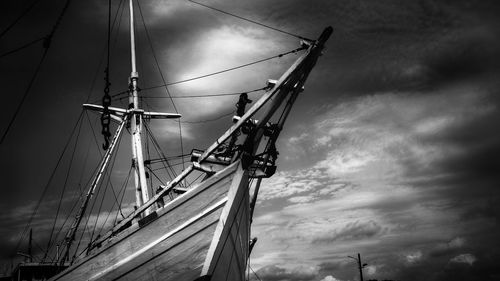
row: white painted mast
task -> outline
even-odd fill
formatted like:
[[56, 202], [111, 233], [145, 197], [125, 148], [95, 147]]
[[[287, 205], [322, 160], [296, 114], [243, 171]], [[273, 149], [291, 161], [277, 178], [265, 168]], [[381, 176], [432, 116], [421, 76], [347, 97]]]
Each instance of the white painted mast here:
[[[140, 109], [139, 104], [137, 81], [138, 81], [138, 73], [136, 69], [135, 42], [133, 8], [132, 0], [129, 0], [130, 14], [131, 57], [130, 93], [129, 96], [129, 108], [125, 109], [114, 107], [108, 107], [106, 110], [112, 119], [120, 123], [114, 137], [99, 166], [99, 170], [93, 180], [86, 197], [74, 222], [65, 238], [66, 242], [66, 249], [64, 254], [59, 262], [62, 264], [68, 258], [71, 245], [75, 237], [76, 232], [82, 220], [84, 214], [98, 184], [100, 182], [114, 150], [118, 139], [126, 123], [130, 121], [132, 144], [132, 160], [135, 174], [136, 196], [137, 207], [139, 208], [149, 200], [145, 170], [141, 138], [143, 117], [146, 116], [150, 119], [173, 119], [182, 117], [177, 113], [149, 112]], [[88, 110], [96, 111], [102, 114], [105, 110], [104, 106], [91, 104], [84, 104], [83, 107]], [[149, 205], [143, 208], [145, 215], [149, 214]]]
[[[149, 196], [148, 191], [145, 171], [141, 137], [143, 124], [142, 111], [139, 107], [138, 89], [137, 85], [139, 76], [136, 67], [135, 41], [134, 22], [133, 1], [129, 0], [130, 20], [130, 33], [131, 55], [131, 69], [130, 82], [129, 103], [129, 107], [133, 112], [130, 120], [131, 130], [132, 156], [132, 160], [134, 171], [136, 191], [136, 201], [137, 207], [139, 207], [149, 200]], [[150, 212], [146, 209], [145, 216]]]

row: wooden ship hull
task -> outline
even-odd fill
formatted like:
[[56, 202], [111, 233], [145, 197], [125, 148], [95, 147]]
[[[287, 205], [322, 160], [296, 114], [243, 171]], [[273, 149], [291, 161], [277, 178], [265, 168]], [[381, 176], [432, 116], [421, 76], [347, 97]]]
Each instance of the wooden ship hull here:
[[198, 280], [245, 280], [245, 273], [250, 241], [248, 172], [243, 169], [241, 163], [237, 161], [148, 216], [155, 218], [142, 226], [140, 221], [133, 224], [117, 236], [110, 239], [98, 248], [93, 249], [89, 255], [49, 280]]
[[[97, 111], [112, 118], [120, 123], [98, 167], [78, 213], [64, 240], [64, 254], [60, 257], [58, 248], [56, 261], [50, 265], [41, 263], [46, 274], [37, 273], [25, 278], [20, 269], [14, 280], [114, 280], [217, 281], [246, 281], [247, 262], [255, 240], [250, 241], [250, 225], [262, 178], [270, 177], [276, 170], [275, 162], [278, 155], [275, 144], [294, 102], [303, 89], [306, 79], [314, 66], [332, 32], [332, 27], [327, 27], [317, 40], [304, 39], [300, 48], [289, 53], [305, 51], [277, 81], [270, 80], [263, 96], [245, 112], [245, 105], [250, 102], [244, 93], [237, 104], [237, 114], [233, 119], [233, 125], [205, 150], [193, 153], [190, 165], [164, 186], [153, 198], [149, 198], [141, 141], [142, 119], [180, 118], [179, 114], [147, 112], [139, 107], [133, 26], [133, 16], [130, 19], [132, 70], [130, 78], [129, 109], [87, 104], [84, 109]], [[135, 170], [137, 209], [100, 238], [91, 241], [84, 256], [80, 258], [70, 258], [72, 246], [80, 223], [98, 184], [102, 179], [120, 135], [127, 124], [130, 130], [133, 146], [132, 166]], [[203, 181], [187, 189], [182, 183], [195, 170], [205, 176]], [[162, 203], [172, 192], [182, 193], [167, 203]], [[134, 13], [130, 2], [130, 15]]]

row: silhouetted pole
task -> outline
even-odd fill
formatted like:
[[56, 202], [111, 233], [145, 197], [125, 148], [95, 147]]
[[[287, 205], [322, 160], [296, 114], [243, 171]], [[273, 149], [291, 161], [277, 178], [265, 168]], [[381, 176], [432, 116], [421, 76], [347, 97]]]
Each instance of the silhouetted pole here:
[[363, 265], [362, 267], [360, 253], [358, 253], [358, 264], [360, 275], [360, 281], [363, 281], [363, 275], [362, 271]]
[[357, 256], [357, 258], [350, 256], [348, 256], [348, 257], [353, 259], [357, 261], [358, 265], [358, 267], [360, 275], [360, 281], [364, 281], [363, 279], [363, 275], [362, 270], [364, 267], [368, 265], [369, 264], [362, 264], [361, 261], [360, 253], [358, 253]]
[[32, 253], [32, 229], [30, 229], [29, 240], [28, 251], [29, 261], [30, 263], [33, 262]]

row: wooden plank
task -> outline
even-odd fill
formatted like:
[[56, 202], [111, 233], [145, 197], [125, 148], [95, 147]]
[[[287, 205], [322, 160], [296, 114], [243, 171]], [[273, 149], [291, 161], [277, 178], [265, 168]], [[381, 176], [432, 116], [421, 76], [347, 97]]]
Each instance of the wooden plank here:
[[[116, 235], [117, 231], [133, 220], [137, 215], [141, 213], [152, 205], [161, 197], [165, 196], [168, 191], [172, 188], [186, 176], [193, 171], [193, 165], [190, 165], [179, 175], [164, 188], [161, 192], [157, 194], [150, 200], [140, 207], [125, 219], [117, 225], [110, 231], [103, 236], [98, 242], [104, 241], [115, 235]], [[200, 186], [207, 186], [234, 172], [238, 164], [234, 163], [211, 177], [205, 181], [190, 189], [186, 193], [165, 205], [164, 208], [168, 209], [177, 204], [182, 200], [188, 198], [186, 194], [192, 192], [196, 193]]]
[[[154, 267], [170, 265], [171, 266], [175, 265], [179, 266], [178, 258], [174, 258], [178, 253], [170, 253], [171, 250], [176, 247], [183, 249], [182, 251], [189, 249], [192, 251], [198, 251], [200, 247], [206, 249], [197, 254], [205, 255], [215, 227], [214, 223], [218, 221], [222, 207], [228, 201], [226, 197], [176, 228], [169, 232], [164, 234], [136, 251], [132, 252], [114, 264], [108, 264], [103, 270], [96, 273], [86, 280], [113, 280], [125, 278], [128, 279], [128, 275], [139, 276], [147, 276], [150, 274], [160, 280], [161, 270], [156, 270], [160, 272], [150, 272], [151, 268], [146, 264], [157, 263], [159, 259], [161, 263]], [[192, 259], [189, 264], [182, 266], [186, 269], [191, 267], [194, 263]], [[191, 237], [198, 237], [196, 244], [192, 245]], [[171, 264], [166, 264], [166, 259], [161, 256], [170, 258]], [[195, 268], [201, 268], [202, 260], [199, 261]], [[206, 231], [207, 228], [212, 231]]]
[[163, 190], [154, 196], [153, 198], [146, 202], [116, 226], [104, 236], [101, 240], [103, 241], [111, 236], [115, 235], [116, 231], [120, 229], [133, 220], [140, 214], [150, 207], [152, 205], [161, 197], [165, 196], [170, 189], [170, 188], [175, 186], [193, 171], [193, 165], [191, 164], [180, 174], [173, 180], [168, 184], [166, 186]]
[[212, 280], [222, 280], [241, 281], [245, 280], [245, 271], [248, 254], [249, 232], [249, 201], [248, 178], [248, 171], [239, 166], [234, 178], [228, 195], [229, 199], [223, 211], [219, 222], [202, 271], [202, 275], [207, 275], [211, 276]]
[[[115, 237], [98, 249], [95, 249], [90, 255], [79, 262], [51, 280], [86, 280], [91, 277], [88, 272], [93, 273], [103, 271], [108, 267], [119, 262], [134, 253], [142, 249], [167, 233], [172, 231], [180, 226], [193, 217], [197, 216], [208, 207], [218, 202], [227, 196], [229, 187], [234, 175], [236, 162], [231, 169], [226, 169], [225, 173], [221, 172], [215, 177], [204, 182], [192, 189], [168, 204], [158, 212], [158, 219], [145, 226], [140, 228], [135, 224], [122, 232], [119, 236]], [[207, 250], [212, 237], [210, 236], [207, 240]]]

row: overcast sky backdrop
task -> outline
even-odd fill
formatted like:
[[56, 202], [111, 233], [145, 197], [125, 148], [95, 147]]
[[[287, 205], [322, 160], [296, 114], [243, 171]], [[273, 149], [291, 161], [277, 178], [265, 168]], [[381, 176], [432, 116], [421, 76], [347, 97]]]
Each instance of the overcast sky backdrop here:
[[[263, 183], [252, 231], [259, 239], [251, 258], [251, 266], [262, 280], [314, 281], [359, 280], [355, 261], [346, 257], [360, 252], [368, 266], [364, 268], [365, 279], [424, 280], [499, 280], [500, 238], [500, 97], [500, 6], [497, 1], [443, 1], [282, 0], [226, 1], [211, 0], [203, 3], [309, 38], [316, 38], [327, 25], [335, 29], [325, 51], [309, 78], [278, 143], [280, 155], [277, 175]], [[50, 49], [24, 105], [1, 147], [0, 250], [2, 261], [7, 262], [43, 190], [86, 101], [98, 101], [103, 93], [103, 53], [106, 41], [107, 1], [72, 1], [54, 36]], [[183, 1], [141, 1], [141, 6], [159, 64], [167, 81], [176, 81], [250, 62], [298, 48], [298, 39]], [[198, 95], [244, 91], [262, 87], [268, 78], [277, 78], [297, 56], [292, 55], [236, 71], [170, 87], [173, 96]], [[44, 51], [40, 43], [0, 59], [2, 102], [0, 133], [4, 133]], [[19, 23], [0, 38], [2, 54], [18, 46], [48, 34], [66, 1], [40, 1]], [[237, 96], [212, 98], [178, 99], [176, 105], [184, 121], [212, 120], [232, 111]], [[127, 30], [128, 14], [125, 10], [118, 32], [114, 32], [111, 62], [112, 94], [126, 90], [129, 73]], [[183, 124], [184, 151], [206, 147], [231, 123], [229, 115], [214, 122]], [[54, 184], [48, 190], [33, 224], [36, 246], [44, 249], [61, 190], [60, 185]], [[141, 21], [137, 18], [140, 88], [162, 84]], [[161, 143], [170, 155], [179, 155], [177, 123], [153, 121]], [[32, 1], [23, 0], [2, 2], [0, 29], [4, 30]], [[144, 107], [169, 112], [175, 111], [168, 100], [150, 98]], [[68, 203], [73, 198], [82, 179], [72, 175], [69, 181]], [[91, 149], [94, 161], [99, 153], [89, 137], [76, 157]], [[128, 171], [130, 160], [120, 158], [117, 170], [123, 178]], [[148, 97], [165, 96], [163, 88], [140, 93]], [[74, 167], [86, 169], [82, 161]], [[64, 179], [65, 170], [55, 175]], [[25, 242], [19, 251], [27, 251]], [[115, 12], [119, 1], [113, 1]], [[123, 106], [123, 100], [112, 103]], [[259, 93], [250, 96], [255, 101]]]

